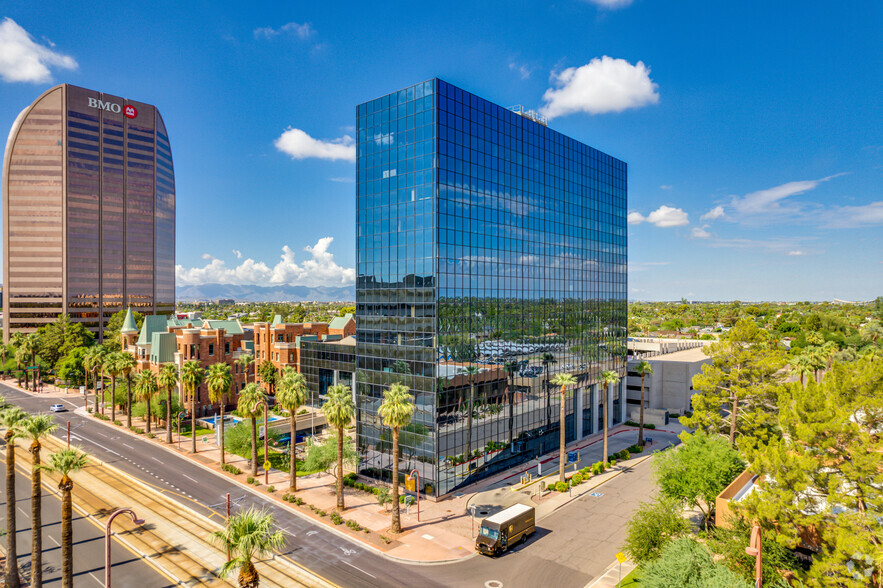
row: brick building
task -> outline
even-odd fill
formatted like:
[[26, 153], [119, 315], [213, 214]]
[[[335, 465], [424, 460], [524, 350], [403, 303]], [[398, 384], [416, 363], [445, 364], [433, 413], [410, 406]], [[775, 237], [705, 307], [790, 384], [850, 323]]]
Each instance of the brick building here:
[[302, 372], [301, 365], [302, 352], [301, 347], [302, 342], [311, 341], [332, 341], [355, 335], [356, 325], [352, 314], [347, 314], [343, 317], [336, 317], [328, 323], [283, 323], [280, 315], [276, 315], [271, 322], [258, 322], [254, 324], [254, 346], [256, 365], [268, 360], [279, 370], [286, 366], [293, 366], [298, 372]]
[[[254, 349], [251, 334], [236, 320], [182, 319], [157, 315], [145, 316], [139, 333], [130, 308], [121, 329], [122, 350], [135, 356], [139, 370], [147, 368], [158, 373], [163, 364], [172, 363], [178, 366], [179, 372], [186, 361], [196, 359], [206, 369], [213, 364], [224, 362], [231, 366], [233, 381], [227, 400], [227, 407], [235, 408], [239, 392], [248, 381], [254, 381], [255, 363], [250, 367], [247, 375], [236, 361], [243, 355], [253, 355]], [[207, 384], [202, 383], [196, 391], [197, 417], [214, 413], [216, 405], [209, 405]], [[189, 409], [189, 398], [183, 396], [183, 386], [179, 384], [179, 395]]]

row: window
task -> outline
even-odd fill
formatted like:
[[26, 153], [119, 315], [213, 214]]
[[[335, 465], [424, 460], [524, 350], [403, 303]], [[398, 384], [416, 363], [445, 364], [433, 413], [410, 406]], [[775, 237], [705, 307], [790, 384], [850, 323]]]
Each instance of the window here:
[[225, 342], [225, 354], [229, 354], [230, 352], [230, 342]]
[[214, 355], [214, 344], [212, 343], [211, 342], [208, 346], [208, 354], [210, 357]]

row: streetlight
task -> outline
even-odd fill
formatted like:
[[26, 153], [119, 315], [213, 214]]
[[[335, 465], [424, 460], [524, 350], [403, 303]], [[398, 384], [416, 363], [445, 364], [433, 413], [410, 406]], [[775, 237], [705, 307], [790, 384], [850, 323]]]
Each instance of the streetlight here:
[[262, 465], [264, 466], [265, 479], [264, 484], [267, 485], [268, 483], [269, 458], [268, 453], [268, 405], [267, 401], [262, 401], [258, 404], [263, 404], [264, 414], [264, 435], [263, 433], [264, 441], [264, 457], [265, 461]]
[[410, 477], [416, 477], [415, 492], [416, 496], [417, 516], [417, 521], [420, 522], [420, 508], [419, 504], [420, 484], [420, 478], [418, 469], [413, 469], [410, 473]]
[[127, 508], [123, 508], [117, 510], [110, 515], [106, 524], [105, 541], [105, 588], [111, 588], [111, 525], [115, 517], [121, 514], [126, 513], [130, 515], [134, 524], [139, 526], [144, 524], [144, 520], [138, 518], [132, 509]]

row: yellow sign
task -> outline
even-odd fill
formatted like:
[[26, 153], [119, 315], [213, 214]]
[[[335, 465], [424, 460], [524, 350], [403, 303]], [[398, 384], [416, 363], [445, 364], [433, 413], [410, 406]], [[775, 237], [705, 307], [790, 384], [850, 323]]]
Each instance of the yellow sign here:
[[405, 479], [405, 483], [406, 489], [413, 492], [416, 491], [416, 480], [415, 478], [411, 476], [407, 476]]
[[615, 556], [617, 560], [621, 563], [623, 563], [627, 561], [627, 557], [622, 552], [618, 552]]
[[269, 470], [271, 468], [271, 464], [269, 461], [265, 461], [263, 465], [263, 469], [265, 470]]

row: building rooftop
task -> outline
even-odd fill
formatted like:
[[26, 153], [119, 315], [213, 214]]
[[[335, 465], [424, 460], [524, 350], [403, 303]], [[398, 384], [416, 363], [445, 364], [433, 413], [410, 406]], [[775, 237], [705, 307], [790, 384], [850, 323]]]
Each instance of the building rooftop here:
[[353, 320], [353, 313], [348, 313], [341, 317], [336, 317], [332, 319], [329, 323], [329, 329], [344, 329], [351, 319]]
[[648, 361], [684, 362], [696, 362], [708, 360], [709, 356], [705, 354], [702, 346], [690, 349], [682, 350], [671, 353], [663, 354], [648, 358]]

